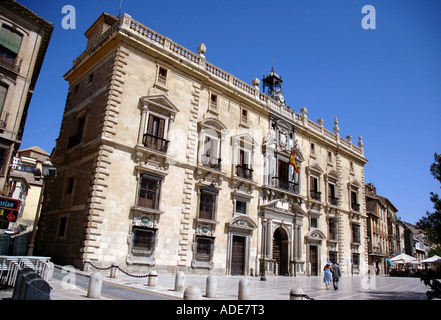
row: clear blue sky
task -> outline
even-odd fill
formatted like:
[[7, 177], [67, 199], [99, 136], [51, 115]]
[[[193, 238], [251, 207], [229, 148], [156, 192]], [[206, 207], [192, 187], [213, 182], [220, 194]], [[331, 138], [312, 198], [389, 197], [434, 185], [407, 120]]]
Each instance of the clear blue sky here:
[[[441, 1], [437, 0], [269, 0], [217, 0], [157, 1], [123, 0], [122, 13], [128, 13], [136, 20], [195, 52], [202, 41], [206, 44], [208, 61], [248, 83], [255, 77], [260, 78], [270, 71], [273, 57], [275, 71], [283, 77], [285, 101], [298, 113], [301, 107], [308, 108], [308, 117], [316, 122], [320, 117], [325, 120], [324, 126], [332, 132], [334, 117], [338, 117], [341, 136], [352, 135], [356, 144], [359, 136], [363, 136], [365, 155], [369, 161], [365, 168], [366, 183], [373, 182], [379, 194], [390, 199], [399, 211], [398, 215], [405, 221], [413, 223], [433, 209], [429, 196], [429, 192], [439, 192], [440, 184], [430, 175], [429, 168], [435, 152], [441, 153]], [[62, 76], [71, 68], [74, 59], [85, 49], [86, 39], [83, 34], [103, 11], [117, 16], [121, 0], [20, 0], [19, 2], [54, 24], [55, 28], [31, 104], [22, 145], [22, 149], [36, 145], [51, 153], [58, 136], [68, 87]], [[376, 30], [364, 30], [360, 22], [366, 14], [361, 13], [363, 5], [373, 5], [376, 10]], [[61, 11], [64, 5], [73, 5], [76, 10], [76, 30], [64, 30], [61, 25], [64, 15]]]

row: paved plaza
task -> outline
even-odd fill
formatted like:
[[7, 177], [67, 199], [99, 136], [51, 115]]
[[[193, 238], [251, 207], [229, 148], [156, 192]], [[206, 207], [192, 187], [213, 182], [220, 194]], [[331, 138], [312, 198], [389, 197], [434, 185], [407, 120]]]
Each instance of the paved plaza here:
[[[291, 289], [301, 289], [304, 294], [316, 300], [427, 300], [425, 293], [430, 289], [418, 278], [412, 278], [381, 276], [375, 276], [371, 278], [358, 276], [345, 276], [341, 278], [338, 291], [326, 289], [321, 277], [267, 277], [267, 281], [261, 281], [259, 277], [221, 276], [216, 276], [217, 287], [215, 300], [237, 300], [239, 284], [242, 279], [248, 279], [250, 300], [289, 300]], [[116, 278], [110, 278], [108, 270], [102, 272], [104, 282], [122, 286], [127, 286], [135, 290], [147, 290], [160, 297], [171, 297], [175, 299], [183, 299], [183, 292], [174, 290], [175, 274], [159, 274], [155, 286], [148, 286], [148, 278], [139, 278], [130, 276], [118, 271]], [[87, 288], [79, 287], [63, 288], [63, 283], [59, 280], [53, 279], [49, 282], [52, 287], [51, 300], [87, 300]], [[194, 286], [200, 289], [202, 296], [202, 300], [210, 300], [205, 297], [207, 276], [195, 275], [185, 275], [185, 287]], [[114, 300], [117, 298], [103, 294], [101, 300]], [[0, 294], [0, 298], [6, 297], [12, 293], [2, 290]], [[76, 270], [77, 274], [88, 275], [92, 274]]]

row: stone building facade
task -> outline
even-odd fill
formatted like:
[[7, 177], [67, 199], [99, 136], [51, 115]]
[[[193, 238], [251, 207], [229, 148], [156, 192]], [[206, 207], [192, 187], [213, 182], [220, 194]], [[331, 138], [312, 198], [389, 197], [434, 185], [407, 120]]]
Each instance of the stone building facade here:
[[[47, 182], [47, 193], [40, 222], [36, 248], [40, 254], [49, 255], [57, 262], [81, 267], [86, 258], [96, 265], [108, 266], [115, 262], [131, 271], [145, 272], [150, 269], [172, 272], [179, 270], [202, 274], [261, 275], [263, 265], [267, 274], [296, 275], [321, 274], [324, 262], [329, 259], [337, 260], [345, 273], [365, 273], [367, 269], [366, 232], [366, 214], [364, 190], [364, 155], [361, 139], [358, 146], [338, 135], [337, 119], [333, 133], [324, 128], [322, 119], [317, 124], [308, 119], [305, 107], [299, 114], [286, 105], [275, 86], [261, 92], [257, 78], [248, 84], [208, 62], [204, 43], [199, 46], [196, 54], [134, 20], [125, 13], [120, 19], [103, 13], [85, 33], [88, 40], [87, 48], [75, 61], [65, 76], [70, 85], [59, 137], [50, 161], [58, 168], [57, 179]], [[298, 172], [289, 163], [291, 153], [297, 158]], [[261, 80], [267, 85], [275, 72]]]
[[[19, 149], [21, 142], [26, 121], [28, 109], [44, 58], [53, 30], [53, 24], [43, 19], [25, 7], [15, 1], [5, 0], [0, 3], [0, 194], [7, 196], [10, 190], [8, 179], [10, 165], [13, 157]], [[0, 222], [0, 228], [8, 228], [7, 223]]]

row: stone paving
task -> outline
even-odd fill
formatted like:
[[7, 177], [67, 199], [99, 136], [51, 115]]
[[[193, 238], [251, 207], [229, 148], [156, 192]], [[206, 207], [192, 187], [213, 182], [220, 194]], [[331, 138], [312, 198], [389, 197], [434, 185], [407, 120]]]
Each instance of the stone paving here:
[[[249, 284], [250, 300], [289, 300], [291, 289], [302, 289], [303, 293], [316, 300], [427, 300], [425, 293], [429, 288], [418, 278], [409, 278], [382, 276], [375, 276], [370, 279], [366, 277], [355, 277], [347, 276], [340, 279], [339, 291], [326, 289], [321, 277], [267, 277], [267, 281], [261, 281], [259, 277], [221, 276], [216, 276], [217, 287], [215, 300], [237, 300], [240, 280], [247, 279]], [[146, 290], [160, 296], [169, 296], [175, 299], [183, 299], [183, 291], [174, 291], [175, 279], [175, 274], [159, 274], [155, 286], [148, 286], [148, 278], [137, 278], [118, 272], [116, 278], [110, 278], [108, 272], [103, 272], [103, 281], [119, 285], [123, 285], [140, 290]], [[54, 279], [49, 282], [52, 287], [51, 300], [94, 300], [87, 298], [87, 288], [73, 287], [75, 288], [64, 289], [61, 281]], [[207, 276], [193, 275], [185, 275], [185, 288], [192, 286], [198, 287], [202, 295], [202, 300], [213, 299], [205, 297]], [[0, 299], [12, 296], [12, 290], [0, 290]], [[102, 295], [101, 300], [113, 300], [113, 297]], [[91, 275], [80, 271], [76, 271], [82, 274]]]

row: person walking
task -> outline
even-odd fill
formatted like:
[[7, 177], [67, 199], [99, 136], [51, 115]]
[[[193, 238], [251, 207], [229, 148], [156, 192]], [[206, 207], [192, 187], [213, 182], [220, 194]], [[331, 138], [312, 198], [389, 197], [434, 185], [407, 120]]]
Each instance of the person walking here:
[[332, 268], [331, 262], [328, 261], [325, 266], [323, 270], [324, 272], [324, 278], [323, 280], [326, 286], [326, 290], [328, 290], [330, 289], [330, 285], [332, 278], [333, 269]]
[[339, 284], [339, 278], [341, 277], [341, 273], [340, 268], [337, 262], [335, 261], [334, 260], [332, 267], [333, 271], [332, 274], [333, 284], [334, 290], [338, 290]]

